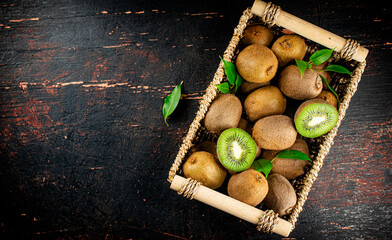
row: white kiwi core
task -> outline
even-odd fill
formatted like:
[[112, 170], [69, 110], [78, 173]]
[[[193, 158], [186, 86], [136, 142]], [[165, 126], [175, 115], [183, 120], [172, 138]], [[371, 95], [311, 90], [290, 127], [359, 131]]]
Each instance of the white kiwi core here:
[[325, 120], [326, 122], [326, 116], [315, 116], [308, 122], [308, 126], [312, 127], [324, 122]]
[[233, 155], [236, 159], [240, 159], [243, 151], [241, 144], [240, 145], [238, 141], [233, 141], [232, 144], [232, 149]]

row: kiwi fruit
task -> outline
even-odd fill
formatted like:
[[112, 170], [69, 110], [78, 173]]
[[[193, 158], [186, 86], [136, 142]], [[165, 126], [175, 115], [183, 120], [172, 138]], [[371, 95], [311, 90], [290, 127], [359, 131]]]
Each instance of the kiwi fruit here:
[[268, 183], [264, 175], [257, 171], [253, 169], [248, 169], [244, 171], [231, 176], [228, 182], [228, 186], [227, 188], [229, 196], [252, 206], [256, 206], [262, 202], [266, 196], [268, 191]]
[[218, 157], [223, 166], [228, 169], [237, 172], [243, 171], [249, 168], [252, 164], [256, 156], [257, 152], [257, 148], [256, 144], [250, 135], [245, 131], [241, 129], [237, 128], [233, 128], [225, 130], [221, 133], [218, 139], [217, 145], [217, 149]]
[[252, 24], [247, 27], [244, 31], [242, 40], [241, 40], [244, 45], [248, 45], [256, 43], [256, 44], [260, 44], [268, 47], [272, 41], [274, 37], [274, 35], [272, 31], [268, 28], [260, 24]]
[[260, 44], [251, 44], [246, 47], [241, 51], [239, 53], [236, 60], [236, 67], [237, 71], [242, 78], [249, 82], [260, 83], [266, 82], [271, 80], [275, 75], [277, 71], [278, 65], [278, 61], [274, 53], [269, 48], [264, 46]]
[[265, 207], [272, 210], [277, 213], [282, 217], [290, 213], [297, 202], [297, 198], [295, 190], [288, 180], [280, 174], [274, 173], [268, 175], [268, 192], [266, 196], [263, 201]]
[[258, 146], [263, 149], [274, 150], [283, 150], [288, 148], [292, 146], [295, 141], [297, 136], [297, 132], [292, 119], [290, 117], [283, 115], [273, 115], [262, 118], [256, 122], [253, 128], [252, 136]]
[[307, 46], [304, 40], [304, 39], [297, 35], [291, 34], [287, 34], [278, 38], [273, 44], [271, 48], [272, 52], [273, 51], [277, 58], [279, 63], [279, 67], [287, 65], [287, 64], [295, 59], [299, 60], [303, 59], [306, 53]]
[[249, 121], [244, 118], [241, 117], [238, 125], [237, 128], [239, 128], [246, 131], [248, 127]]
[[189, 150], [191, 154], [192, 153], [200, 151], [204, 151], [208, 152], [212, 154], [217, 158], [217, 144], [215, 142], [211, 141], [204, 141], [192, 146], [193, 147]]
[[253, 122], [263, 117], [271, 115], [275, 115], [284, 114], [286, 107], [286, 99], [278, 87], [274, 86], [266, 86], [258, 89], [249, 94], [244, 101], [244, 108], [249, 121]]
[[[270, 160], [273, 160], [272, 163], [273, 166], [270, 173], [277, 173], [283, 176], [289, 180], [293, 179], [299, 176], [304, 174], [308, 166], [311, 164], [310, 161], [307, 161], [295, 159], [275, 158], [280, 151], [274, 150], [265, 150], [262, 154], [262, 158]], [[309, 149], [307, 144], [305, 140], [301, 138], [297, 138], [294, 144], [287, 150], [295, 150], [300, 151], [309, 156]]]
[[323, 88], [323, 83], [321, 77], [314, 71], [310, 69], [306, 69], [303, 74], [301, 79], [301, 74], [298, 66], [294, 65], [289, 65], [284, 68], [280, 74], [278, 82], [280, 90], [288, 97], [297, 100], [306, 100], [314, 98], [320, 94]]
[[[328, 84], [329, 85], [330, 85], [331, 79], [332, 79], [330, 73], [326, 71], [317, 71], [317, 73], [324, 77], [326, 81]], [[328, 87], [323, 81], [323, 87], [324, 89], [328, 89]]]
[[331, 91], [327, 90], [324, 90], [315, 98], [324, 100], [328, 102], [332, 105], [337, 109], [338, 101], [336, 97]]
[[241, 85], [239, 89], [239, 92], [246, 95], [261, 87], [270, 85], [271, 81], [269, 81], [261, 83], [257, 83], [249, 82], [245, 80], [243, 80]]
[[191, 154], [187, 159], [183, 165], [183, 172], [185, 177], [194, 179], [200, 182], [205, 186], [214, 189], [219, 188], [223, 183], [226, 177], [227, 173], [225, 169], [217, 163], [213, 154], [203, 151], [199, 151]]
[[319, 99], [312, 99], [303, 102], [299, 107], [296, 112], [294, 116], [295, 126], [299, 134], [305, 137], [309, 138], [313, 138], [318, 137], [328, 132], [335, 126], [338, 121], [339, 115], [335, 107], [326, 101]]
[[328, 61], [326, 61], [318, 65], [316, 65], [312, 63], [309, 63], [313, 66], [311, 68], [314, 70], [321, 71], [327, 67], [328, 63]]
[[207, 113], [204, 119], [204, 125], [207, 130], [212, 133], [219, 134], [226, 129], [233, 128], [237, 127], [241, 117], [242, 113], [242, 104], [240, 100], [235, 95], [231, 94], [219, 94], [216, 98], [211, 104]]

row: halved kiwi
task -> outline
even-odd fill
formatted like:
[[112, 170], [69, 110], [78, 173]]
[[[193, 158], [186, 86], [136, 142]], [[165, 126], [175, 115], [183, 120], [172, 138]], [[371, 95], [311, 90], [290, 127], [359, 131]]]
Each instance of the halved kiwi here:
[[338, 120], [339, 115], [335, 107], [326, 101], [319, 99], [313, 99], [303, 102], [298, 108], [294, 117], [295, 121], [295, 125], [298, 133], [305, 137], [312, 138], [318, 137], [330, 131], [336, 124]]
[[217, 149], [218, 157], [223, 166], [230, 170], [237, 172], [243, 171], [249, 168], [252, 164], [256, 156], [257, 150], [256, 144], [250, 135], [245, 131], [241, 129], [237, 128], [231, 128], [222, 132], [218, 140], [217, 145]]

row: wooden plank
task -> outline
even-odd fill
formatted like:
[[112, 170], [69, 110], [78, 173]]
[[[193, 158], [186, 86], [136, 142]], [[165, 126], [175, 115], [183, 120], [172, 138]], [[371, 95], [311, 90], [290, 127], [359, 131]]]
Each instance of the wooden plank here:
[[[228, 1], [167, 2], [163, 1], [89, 1], [5, 1], [0, 5], [0, 196], [4, 203], [0, 205], [0, 238], [66, 238], [149, 239], [280, 239], [280, 236], [263, 234], [255, 230], [254, 226], [203, 204], [182, 198], [170, 189], [166, 180], [168, 171], [198, 107], [199, 101], [213, 76], [242, 11], [254, 2]], [[390, 80], [391, 58], [389, 7], [356, 0], [319, 2], [305, 0], [301, 2], [276, 1], [282, 8], [295, 15], [344, 37], [356, 39], [370, 51], [367, 60], [367, 67], [331, 150], [299, 218], [298, 225], [289, 237], [296, 238], [386, 239], [391, 235], [391, 125], [392, 85]], [[180, 81], [184, 81], [184, 95], [178, 109], [168, 120], [170, 127], [166, 126], [161, 115], [161, 106], [165, 97]]]

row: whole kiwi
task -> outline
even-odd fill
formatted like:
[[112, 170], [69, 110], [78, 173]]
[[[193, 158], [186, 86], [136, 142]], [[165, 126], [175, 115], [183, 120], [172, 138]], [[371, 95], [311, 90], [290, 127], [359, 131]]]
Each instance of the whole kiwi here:
[[279, 216], [284, 216], [290, 213], [297, 202], [297, 198], [295, 190], [288, 180], [283, 176], [276, 173], [268, 174], [268, 191], [267, 195], [263, 201], [264, 205], [269, 209], [271, 209], [275, 212], [279, 214]]
[[283, 115], [273, 115], [266, 117], [262, 118], [255, 123], [253, 130], [252, 136], [258, 146], [263, 149], [274, 150], [283, 150], [288, 148], [292, 146], [295, 141], [297, 136], [297, 132], [292, 119], [290, 117]]
[[240, 85], [239, 91], [243, 94], [248, 94], [261, 87], [270, 85], [271, 81], [269, 81], [261, 83], [257, 83], [249, 82], [245, 80], [243, 80], [241, 86]]
[[271, 49], [275, 54], [279, 62], [279, 67], [284, 66], [295, 59], [299, 60], [303, 59], [306, 53], [307, 46], [304, 40], [304, 39], [297, 35], [292, 34], [288, 34], [280, 37], [274, 42], [271, 48]]
[[279, 76], [279, 87], [283, 94], [290, 98], [297, 100], [306, 100], [314, 98], [320, 94], [323, 88], [323, 83], [321, 77], [314, 71], [310, 69], [306, 69], [303, 74], [301, 79], [301, 74], [298, 66], [294, 65], [290, 65], [285, 67], [282, 71]]
[[[326, 71], [317, 71], [317, 73], [323, 76], [327, 82], [329, 85], [330, 83], [332, 78], [331, 77], [330, 73]], [[323, 87], [324, 89], [328, 89], [328, 87], [323, 81]]]
[[327, 90], [324, 90], [315, 98], [324, 100], [328, 102], [332, 105], [337, 109], [337, 107], [338, 101], [336, 97], [331, 91]]
[[[289, 180], [297, 177], [305, 173], [306, 168], [310, 165], [310, 161], [307, 161], [295, 159], [275, 158], [279, 151], [275, 150], [265, 150], [262, 154], [262, 159], [267, 159], [271, 161], [274, 157], [275, 159], [271, 162], [273, 166], [270, 173], [277, 173], [283, 176]], [[306, 141], [301, 138], [297, 138], [295, 142], [288, 150], [295, 150], [300, 151], [304, 153], [309, 156], [309, 149]]]
[[242, 113], [242, 104], [240, 100], [235, 95], [231, 94], [220, 94], [214, 100], [211, 104], [206, 115], [204, 119], [204, 125], [208, 131], [214, 133], [219, 134], [225, 130], [229, 128], [233, 128], [237, 127], [241, 117]]
[[200, 151], [205, 151], [211, 153], [217, 158], [217, 144], [215, 142], [211, 141], [204, 141], [192, 146], [193, 147], [189, 150], [191, 154], [192, 153]]
[[[319, 74], [323, 76], [326, 80], [329, 85], [331, 81], [331, 76], [329, 72], [327, 71], [323, 71], [327, 66], [328, 65], [328, 61], [326, 61], [318, 65], [316, 65], [312, 63], [310, 64], [312, 65], [311, 69], [316, 71]], [[323, 87], [324, 89], [328, 89], [327, 85], [323, 83]]]
[[253, 122], [263, 117], [271, 115], [276, 115], [283, 114], [286, 108], [286, 99], [277, 86], [266, 86], [258, 89], [249, 94], [246, 98], [244, 102], [244, 108], [249, 121]]
[[242, 40], [241, 40], [244, 45], [248, 45], [256, 43], [259, 44], [263, 45], [268, 47], [272, 41], [274, 37], [274, 35], [272, 31], [268, 28], [260, 24], [252, 24], [247, 27], [244, 31]]
[[327, 67], [328, 63], [328, 61], [326, 61], [318, 65], [316, 65], [312, 63], [311, 62], [312, 67], [310, 67], [314, 70], [321, 71]]
[[249, 82], [260, 83], [266, 82], [271, 80], [275, 75], [277, 71], [278, 65], [278, 61], [275, 55], [269, 48], [264, 46], [260, 44], [251, 44], [243, 49], [238, 55], [236, 61], [236, 68], [238, 72], [242, 78]]
[[238, 125], [237, 128], [239, 128], [245, 131], [247, 130], [249, 122], [244, 118], [241, 117]]
[[188, 157], [183, 166], [183, 172], [186, 178], [191, 178], [196, 180], [200, 182], [205, 186], [214, 189], [219, 188], [223, 183], [225, 179], [227, 174], [225, 170], [222, 166], [218, 164], [213, 154], [203, 151], [199, 151], [193, 153]]
[[231, 176], [228, 183], [228, 195], [231, 197], [248, 204], [252, 206], [255, 206], [261, 203], [265, 197], [268, 191], [268, 183], [263, 174], [251, 168]]

